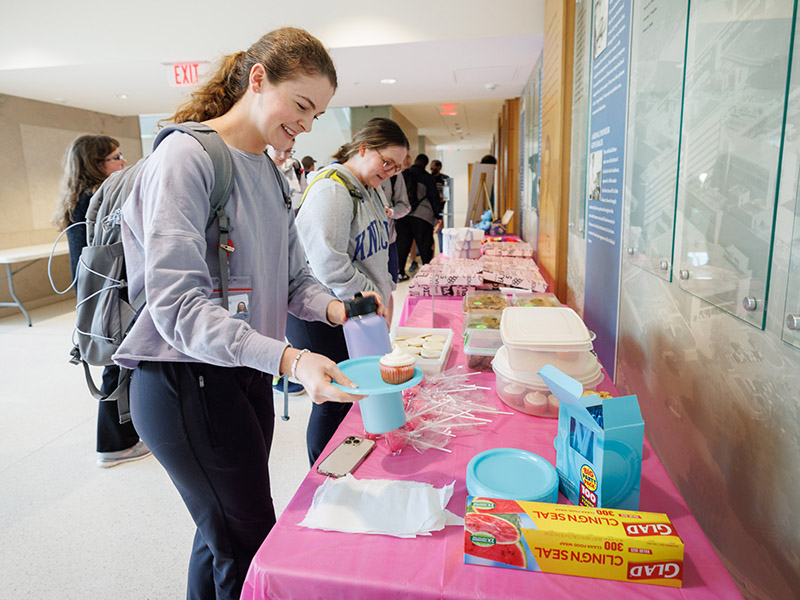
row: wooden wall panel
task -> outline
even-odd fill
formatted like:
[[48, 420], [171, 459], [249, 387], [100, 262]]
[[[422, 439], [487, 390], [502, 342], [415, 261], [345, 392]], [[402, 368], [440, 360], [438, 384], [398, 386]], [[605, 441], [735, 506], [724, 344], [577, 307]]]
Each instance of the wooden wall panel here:
[[574, 23], [574, 3], [570, 0], [545, 0], [545, 27], [543, 47], [542, 98], [542, 155], [539, 220], [538, 259], [541, 267], [549, 273], [553, 281], [553, 291], [563, 302], [566, 298], [567, 282], [566, 274], [567, 268], [568, 217], [569, 201], [569, 163], [571, 126], [572, 54]]

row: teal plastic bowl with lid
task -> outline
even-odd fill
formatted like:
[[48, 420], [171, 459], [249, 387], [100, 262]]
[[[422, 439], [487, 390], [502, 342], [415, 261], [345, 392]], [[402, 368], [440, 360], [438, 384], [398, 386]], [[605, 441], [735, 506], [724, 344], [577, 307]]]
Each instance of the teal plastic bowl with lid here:
[[544, 458], [531, 452], [514, 448], [495, 448], [476, 454], [467, 465], [466, 482], [468, 494], [474, 496], [503, 499], [556, 503], [558, 496], [558, 478], [555, 467]]

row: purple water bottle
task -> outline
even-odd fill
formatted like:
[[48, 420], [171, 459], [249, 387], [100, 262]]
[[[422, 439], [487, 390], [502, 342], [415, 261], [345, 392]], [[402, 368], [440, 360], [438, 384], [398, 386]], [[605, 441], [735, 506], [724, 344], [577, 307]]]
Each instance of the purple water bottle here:
[[347, 318], [343, 326], [349, 356], [351, 359], [365, 356], [384, 355], [392, 351], [386, 319], [376, 313], [378, 306], [374, 296], [364, 296], [359, 292], [352, 299], [344, 301], [345, 309]]
[[[378, 361], [381, 355], [391, 353], [391, 346], [386, 319], [377, 314], [377, 302], [373, 296], [367, 296], [357, 293], [353, 299], [344, 301], [347, 318], [343, 326], [344, 333], [350, 359], [365, 357], [375, 357], [374, 369], [379, 370]], [[380, 434], [402, 427], [406, 421], [403, 400], [400, 391], [392, 391], [387, 383], [387, 390], [383, 393], [373, 393], [358, 402], [365, 430], [369, 433]]]

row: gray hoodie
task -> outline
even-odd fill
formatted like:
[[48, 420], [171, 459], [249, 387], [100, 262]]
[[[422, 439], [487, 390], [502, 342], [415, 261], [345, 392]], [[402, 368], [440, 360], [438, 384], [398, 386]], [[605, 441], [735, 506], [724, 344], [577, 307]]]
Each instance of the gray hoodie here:
[[308, 272], [295, 227], [293, 211], [286, 208], [279, 186], [283, 186], [264, 154], [255, 155], [230, 147], [234, 167], [234, 186], [225, 210], [233, 227], [230, 237], [235, 249], [229, 256], [232, 294], [251, 287], [248, 308], [250, 322], [234, 317], [228, 309], [210, 300], [220, 270], [217, 256], [218, 228], [215, 224], [206, 230], [210, 194], [214, 181], [211, 159], [197, 141], [188, 134], [174, 133], [168, 136], [147, 160], [123, 209], [122, 236], [131, 298], [145, 287], [147, 304], [114, 357], [120, 365], [133, 368], [142, 360], [202, 362], [222, 366], [246, 366], [277, 375], [280, 359], [287, 344], [284, 339], [287, 310], [302, 319], [326, 321], [327, 306], [334, 298]]
[[[394, 287], [388, 268], [388, 249], [389, 241], [388, 224], [384, 208], [385, 200], [381, 191], [363, 186], [355, 175], [342, 165], [335, 163], [312, 174], [308, 189], [297, 216], [297, 228], [311, 271], [318, 280], [330, 289], [337, 298], [344, 300], [353, 297], [357, 292], [377, 291], [386, 303]], [[358, 199], [355, 217], [353, 216], [354, 202], [346, 187], [333, 179], [321, 178], [312, 185], [313, 177], [333, 168], [351, 182], [362, 197]]]

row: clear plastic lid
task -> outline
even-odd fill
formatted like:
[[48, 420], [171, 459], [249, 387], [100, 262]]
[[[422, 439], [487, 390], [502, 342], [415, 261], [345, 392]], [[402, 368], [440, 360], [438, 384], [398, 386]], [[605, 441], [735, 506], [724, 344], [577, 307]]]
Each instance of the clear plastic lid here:
[[515, 349], [545, 351], [565, 351], [592, 350], [591, 335], [582, 320], [574, 310], [568, 307], [509, 307], [502, 312], [500, 327], [503, 343]]

